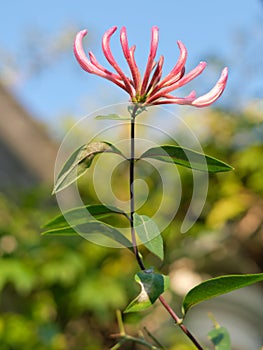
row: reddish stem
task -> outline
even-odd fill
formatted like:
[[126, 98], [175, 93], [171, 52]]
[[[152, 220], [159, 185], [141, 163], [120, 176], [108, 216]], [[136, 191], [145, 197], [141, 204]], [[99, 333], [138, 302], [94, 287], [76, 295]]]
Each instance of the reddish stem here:
[[204, 350], [204, 349], [198, 342], [195, 338], [190, 332], [187, 328], [182, 322], [182, 319], [178, 317], [176, 313], [173, 310], [167, 303], [163, 296], [161, 296], [160, 295], [159, 300], [171, 316], [175, 321], [175, 322], [182, 330], [186, 335], [192, 342], [196, 347], [196, 348], [200, 350]]

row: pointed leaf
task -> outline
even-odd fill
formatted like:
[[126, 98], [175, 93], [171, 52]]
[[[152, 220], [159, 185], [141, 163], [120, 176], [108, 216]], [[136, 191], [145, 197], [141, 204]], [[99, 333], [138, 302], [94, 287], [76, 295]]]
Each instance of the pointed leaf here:
[[105, 223], [94, 220], [83, 224], [72, 226], [62, 227], [55, 229], [51, 229], [41, 234], [44, 235], [79, 235], [83, 237], [88, 240], [95, 240], [95, 236], [97, 241], [103, 244], [107, 245], [107, 242], [114, 241], [118, 243], [122, 246], [129, 248], [133, 251], [131, 247], [132, 243], [118, 230], [114, 227]]
[[64, 165], [57, 178], [52, 194], [58, 193], [60, 191], [64, 189], [76, 181], [80, 177], [85, 174], [87, 170], [91, 165], [93, 160], [96, 155], [105, 152], [113, 153], [121, 155], [124, 157], [122, 153], [113, 145], [107, 142], [94, 142], [89, 144], [79, 147], [69, 158]]
[[48, 235], [65, 236], [78, 236], [78, 234], [76, 230], [73, 228], [76, 226], [64, 226], [66, 227], [62, 227], [49, 229], [41, 233], [41, 235]]
[[134, 220], [135, 230], [138, 236], [142, 242], [151, 252], [157, 256], [158, 256], [162, 261], [164, 257], [163, 240], [158, 227], [154, 221], [148, 217], [144, 215], [139, 215], [136, 213], [134, 213]]
[[140, 284], [141, 288], [141, 292], [127, 307], [124, 312], [126, 313], [131, 312], [143, 311], [153, 305], [153, 304], [164, 291], [168, 288], [169, 284], [169, 278], [170, 277], [155, 273], [151, 270], [147, 270], [139, 272], [135, 276], [135, 281]]
[[235, 290], [255, 283], [263, 280], [263, 272], [258, 274], [231, 275], [213, 278], [209, 280], [203, 282], [192, 289], [188, 292], [184, 299], [183, 304], [183, 310], [184, 314], [193, 306], [199, 303], [204, 301]]
[[212, 173], [229, 171], [234, 169], [231, 166], [217, 159], [189, 149], [178, 146], [164, 145], [159, 147], [154, 147], [149, 149], [141, 155], [140, 159], [145, 158], [151, 158], [156, 159], [161, 161], [175, 164], [201, 171], [207, 171]]
[[95, 119], [102, 120], [129, 120], [133, 119], [131, 117], [121, 116], [117, 114], [110, 114], [106, 115], [99, 115], [95, 117]]
[[100, 236], [104, 236], [104, 237], [107, 241], [108, 237], [109, 239], [119, 243], [123, 246], [132, 249], [132, 243], [118, 230], [114, 227], [108, 224], [103, 223], [98, 221], [92, 221], [94, 222], [89, 222], [81, 225], [77, 225], [76, 228], [77, 229], [79, 234], [86, 239], [89, 240], [89, 237], [96, 236], [96, 237]]
[[225, 327], [221, 327], [219, 326], [210, 331], [208, 334], [209, 339], [212, 341], [213, 345], [215, 345], [215, 350], [230, 350], [231, 348], [231, 343], [230, 336], [226, 328]]
[[115, 207], [111, 206], [107, 206], [100, 204], [96, 205], [89, 205], [81, 207], [74, 208], [67, 211], [62, 214], [57, 216], [43, 226], [44, 228], [53, 229], [57, 228], [66, 227], [70, 225], [76, 225], [85, 223], [88, 221], [94, 221], [94, 218], [98, 220], [98, 219], [106, 217], [112, 214], [119, 214], [127, 216], [123, 211]]

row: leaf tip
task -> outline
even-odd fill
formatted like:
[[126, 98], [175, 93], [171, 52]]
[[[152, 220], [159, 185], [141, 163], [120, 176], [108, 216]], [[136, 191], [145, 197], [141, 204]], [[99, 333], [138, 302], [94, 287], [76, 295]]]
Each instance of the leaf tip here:
[[53, 188], [52, 192], [51, 193], [52, 196], [56, 194], [56, 188]]

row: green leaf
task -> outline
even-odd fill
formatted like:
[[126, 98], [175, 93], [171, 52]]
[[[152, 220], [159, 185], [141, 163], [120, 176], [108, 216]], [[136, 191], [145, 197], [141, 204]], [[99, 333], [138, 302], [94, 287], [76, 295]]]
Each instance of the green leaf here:
[[99, 115], [95, 117], [95, 119], [102, 120], [129, 120], [133, 119], [131, 117], [121, 116], [117, 114], [111, 114], [107, 115]]
[[217, 159], [189, 149], [180, 146], [164, 145], [159, 147], [154, 147], [149, 149], [141, 155], [140, 159], [145, 158], [151, 158], [156, 159], [161, 161], [175, 164], [201, 171], [207, 171], [212, 173], [229, 171], [234, 169], [231, 166]]
[[57, 178], [52, 194], [58, 193], [60, 191], [64, 189], [76, 181], [80, 177], [85, 174], [87, 170], [91, 165], [93, 160], [96, 155], [105, 152], [113, 153], [121, 155], [125, 158], [123, 154], [113, 145], [107, 142], [92, 142], [94, 143], [87, 144], [80, 147], [71, 155], [64, 165]]
[[158, 227], [154, 221], [148, 217], [144, 215], [139, 215], [136, 213], [134, 213], [134, 220], [135, 230], [138, 236], [142, 242], [151, 252], [157, 256], [158, 256], [162, 261], [164, 257], [163, 240]]
[[151, 270], [147, 270], [139, 272], [135, 276], [135, 281], [140, 284], [141, 288], [141, 292], [127, 307], [124, 312], [126, 313], [131, 312], [143, 311], [153, 305], [153, 304], [164, 291], [168, 288], [169, 284], [169, 278], [170, 277], [155, 273]]
[[26, 294], [30, 292], [37, 282], [37, 277], [33, 270], [24, 262], [19, 260], [11, 259], [0, 259], [0, 272], [1, 270], [0, 279], [0, 292], [7, 283], [12, 283], [17, 291], [20, 293], [24, 293]]
[[132, 243], [119, 231], [114, 227], [105, 223], [94, 220], [83, 224], [73, 226], [63, 227], [46, 231], [41, 235], [79, 235], [83, 237], [88, 240], [95, 240], [100, 242], [100, 244], [107, 246], [108, 242], [114, 241], [118, 243], [122, 246], [126, 247], [133, 251], [131, 247], [132, 247]]
[[226, 328], [225, 327], [221, 327], [219, 326], [210, 331], [208, 334], [209, 339], [212, 341], [213, 345], [215, 345], [215, 350], [231, 350], [231, 343], [230, 336]]
[[105, 244], [106, 245], [108, 239], [112, 240], [119, 243], [123, 246], [132, 249], [132, 243], [119, 231], [114, 227], [108, 224], [103, 223], [98, 221], [92, 221], [94, 222], [89, 222], [81, 225], [77, 225], [76, 227], [78, 231], [81, 236], [88, 240], [93, 236], [98, 237], [99, 235], [104, 237], [106, 239]]
[[107, 206], [100, 204], [96, 205], [90, 205], [74, 208], [67, 211], [62, 214], [57, 216], [43, 226], [44, 228], [53, 229], [64, 227], [71, 225], [76, 225], [85, 223], [88, 221], [94, 220], [94, 218], [98, 220], [98, 219], [106, 217], [112, 214], [119, 214], [127, 216], [123, 211], [115, 207], [111, 206]]
[[41, 233], [41, 235], [50, 235], [67, 236], [77, 236], [78, 234], [76, 230], [73, 228], [76, 226], [64, 226], [66, 227], [61, 227], [57, 228], [49, 229]]
[[263, 272], [258, 274], [231, 275], [218, 277], [203, 282], [192, 289], [188, 292], [183, 301], [183, 310], [184, 314], [193, 306], [199, 303], [204, 301], [235, 290], [255, 283], [263, 280]]

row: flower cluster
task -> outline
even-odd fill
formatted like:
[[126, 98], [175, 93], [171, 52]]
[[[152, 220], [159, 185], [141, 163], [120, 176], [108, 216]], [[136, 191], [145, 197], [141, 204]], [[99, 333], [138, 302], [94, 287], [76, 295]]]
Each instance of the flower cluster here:
[[169, 74], [162, 78], [162, 71], [164, 60], [162, 55], [156, 63], [155, 60], [159, 38], [158, 27], [152, 27], [151, 36], [150, 50], [146, 67], [143, 77], [142, 78], [135, 60], [135, 46], [129, 47], [126, 28], [122, 27], [120, 33], [120, 40], [123, 53], [129, 67], [131, 73], [131, 77], [127, 77], [116, 61], [112, 53], [110, 46], [110, 39], [118, 27], [112, 27], [103, 35], [102, 44], [103, 52], [110, 65], [114, 68], [115, 72], [111, 72], [100, 64], [93, 53], [89, 51], [89, 59], [85, 54], [82, 43], [84, 37], [87, 33], [87, 30], [80, 31], [76, 36], [74, 44], [74, 53], [81, 67], [88, 72], [107, 79], [111, 81], [126, 91], [130, 96], [131, 102], [140, 104], [144, 106], [163, 104], [176, 104], [191, 105], [197, 107], [204, 107], [210, 105], [217, 100], [223, 92], [225, 88], [228, 76], [228, 69], [224, 68], [218, 81], [214, 87], [207, 93], [197, 98], [194, 90], [187, 97], [177, 97], [170, 94], [173, 91], [181, 87], [191, 81], [202, 73], [206, 66], [206, 62], [201, 62], [192, 70], [185, 75], [185, 65], [187, 57], [187, 52], [186, 48], [182, 42], [177, 41], [180, 52], [179, 59]]

